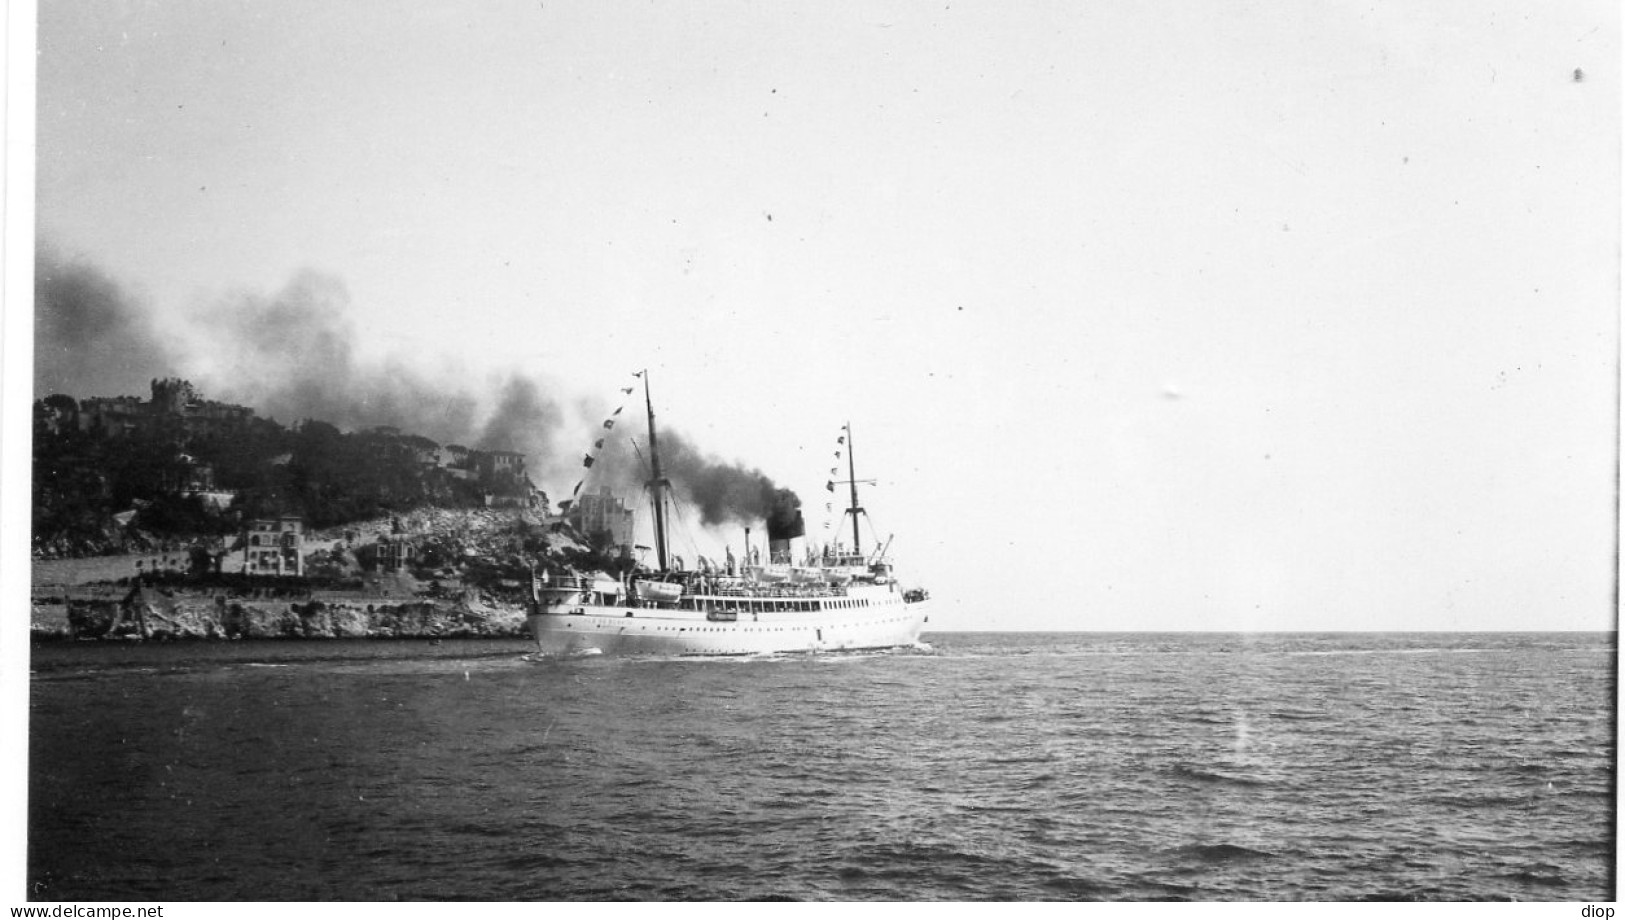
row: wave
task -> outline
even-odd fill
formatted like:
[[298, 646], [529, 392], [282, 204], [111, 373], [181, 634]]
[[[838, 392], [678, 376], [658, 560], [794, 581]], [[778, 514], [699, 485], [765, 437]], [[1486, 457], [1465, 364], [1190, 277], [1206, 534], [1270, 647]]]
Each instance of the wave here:
[[1503, 878], [1527, 884], [1550, 887], [1564, 886], [1568, 883], [1556, 868], [1551, 866], [1537, 866], [1523, 869], [1503, 874]]
[[1058, 759], [1055, 754], [1048, 752], [1043, 752], [1038, 754], [1010, 756], [1006, 757], [994, 757], [988, 758], [987, 763], [998, 765], [1020, 764], [1027, 763], [1052, 763]]
[[1532, 791], [1522, 794], [1472, 793], [1466, 794], [1444, 794], [1429, 796], [1422, 799], [1423, 803], [1466, 809], [1513, 806], [1531, 806], [1538, 795]]
[[1029, 805], [965, 804], [957, 806], [960, 811], [972, 813], [999, 814], [1027, 814], [1033, 810]]
[[1391, 890], [1376, 892], [1360, 896], [1353, 900], [1361, 902], [1427, 902], [1439, 900], [1452, 900], [1442, 888], [1433, 888], [1432, 889], [1411, 891], [1395, 891]]
[[466, 836], [499, 839], [511, 839], [515, 833], [511, 827], [504, 825], [475, 823], [471, 822], [454, 822], [439, 829], [442, 833], [453, 836]]
[[1068, 875], [1057, 875], [1043, 880], [1042, 885], [1061, 894], [1075, 899], [1108, 900], [1113, 898], [1119, 890], [1113, 886]]
[[1170, 775], [1207, 783], [1218, 783], [1252, 787], [1271, 785], [1270, 781], [1259, 777], [1241, 776], [1223, 773], [1187, 764], [1177, 764], [1167, 770]]
[[1219, 844], [1191, 844], [1175, 848], [1166, 852], [1170, 855], [1183, 858], [1191, 858], [1204, 863], [1226, 863], [1272, 859], [1277, 858], [1277, 854], [1236, 844], [1221, 843]]
[[921, 870], [940, 874], [957, 869], [972, 869], [1019, 873], [1036, 868], [1055, 870], [1055, 864], [1033, 862], [1017, 858], [983, 854], [957, 848], [946, 843], [927, 843], [901, 842], [858, 847], [848, 856], [851, 862], [868, 867], [867, 874], [883, 877], [916, 877]]
[[1398, 654], [1416, 655], [1425, 654], [1462, 654], [1479, 653], [1501, 650], [1484, 648], [1458, 648], [1429, 647], [1423, 648], [1334, 649], [1318, 650], [1299, 650], [1285, 651], [1280, 654], [1290, 657], [1308, 656], [1313, 657], [1381, 655]]

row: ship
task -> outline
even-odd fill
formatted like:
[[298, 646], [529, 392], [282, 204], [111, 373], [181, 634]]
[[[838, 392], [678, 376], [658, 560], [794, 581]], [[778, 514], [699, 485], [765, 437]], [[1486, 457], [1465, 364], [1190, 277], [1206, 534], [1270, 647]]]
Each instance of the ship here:
[[790, 520], [767, 519], [767, 562], [761, 563], [760, 548], [751, 546], [747, 527], [743, 555], [736, 564], [730, 548], [727, 565], [703, 563], [691, 570], [667, 551], [667, 496], [671, 484], [662, 474], [649, 376], [645, 370], [635, 375], [642, 378], [648, 423], [649, 481], [657, 568], [633, 567], [617, 578], [601, 572], [543, 571], [533, 576], [527, 622], [540, 656], [651, 655], [739, 656], [889, 649], [918, 646], [920, 633], [928, 619], [929, 595], [922, 587], [902, 587], [889, 554], [892, 540], [863, 549], [858, 521], [866, 513], [860, 505], [850, 422], [843, 426], [847, 466], [850, 503], [843, 516], [852, 520], [852, 545], [833, 542], [814, 552], [796, 544], [806, 536], [799, 511]]

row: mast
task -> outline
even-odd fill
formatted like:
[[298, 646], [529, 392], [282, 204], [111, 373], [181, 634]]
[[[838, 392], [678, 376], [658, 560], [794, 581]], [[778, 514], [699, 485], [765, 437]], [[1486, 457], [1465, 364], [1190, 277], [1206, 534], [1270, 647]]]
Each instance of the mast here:
[[659, 457], [654, 414], [650, 395], [648, 371], [644, 370], [641, 375], [645, 383], [645, 389], [652, 474], [652, 478], [648, 483], [653, 496], [655, 539], [659, 569], [662, 573], [667, 570], [668, 562], [665, 528], [664, 490], [667, 484], [662, 476]]
[[850, 505], [849, 512], [852, 516], [853, 536], [853, 555], [861, 555], [858, 518], [863, 509], [858, 505], [857, 484], [855, 473], [855, 461], [853, 451], [853, 441], [849, 422], [843, 426], [847, 434], [847, 454], [849, 462]]

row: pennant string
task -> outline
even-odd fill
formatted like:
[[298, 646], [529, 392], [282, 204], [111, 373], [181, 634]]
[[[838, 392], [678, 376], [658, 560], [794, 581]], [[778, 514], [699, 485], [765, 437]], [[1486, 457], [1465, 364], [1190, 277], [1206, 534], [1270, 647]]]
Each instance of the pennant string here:
[[[606, 431], [613, 430], [617, 417], [621, 415], [625, 407], [624, 397], [631, 395], [634, 391], [634, 386], [620, 387], [624, 400], [602, 423], [602, 429]], [[584, 468], [591, 469], [598, 458], [595, 452], [601, 452], [604, 448], [607, 438], [599, 437], [593, 442], [592, 451], [584, 454], [582, 464]], [[572, 492], [572, 499], [560, 502], [561, 512], [567, 514], [574, 503], [574, 498], [578, 496], [585, 482], [585, 478], [576, 483]], [[633, 378], [643, 378], [646, 372], [641, 370], [632, 374]], [[635, 452], [637, 447], [634, 440], [633, 445]]]
[[[832, 454], [837, 461], [843, 456], [843, 449], [849, 429], [849, 425], [841, 425], [841, 433], [836, 440], [837, 448]], [[833, 502], [825, 502], [826, 515], [822, 523], [822, 529], [826, 531], [832, 531]], [[826, 488], [830, 493], [834, 493], [836, 484], [835, 477], [840, 476], [839, 465], [830, 468], [830, 479], [826, 484]]]

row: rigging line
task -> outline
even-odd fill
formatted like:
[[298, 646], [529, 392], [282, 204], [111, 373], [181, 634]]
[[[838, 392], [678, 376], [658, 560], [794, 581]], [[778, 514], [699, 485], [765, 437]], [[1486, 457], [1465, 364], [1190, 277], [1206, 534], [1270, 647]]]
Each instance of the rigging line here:
[[677, 519], [683, 530], [683, 535], [687, 541], [687, 547], [693, 555], [697, 566], [700, 553], [692, 532], [688, 525], [687, 513], [681, 500], [676, 491], [672, 490], [669, 494], [677, 513]]
[[[648, 466], [647, 462], [643, 456], [634, 436], [629, 434], [625, 437], [631, 445], [641, 469], [647, 474]], [[651, 512], [653, 505], [653, 499], [651, 496], [650, 503]]]
[[865, 511], [864, 516], [869, 525], [872, 543], [877, 547], [877, 552], [880, 548], [881, 542], [879, 539], [878, 532], [875, 530], [872, 519]]
[[[687, 520], [682, 517], [681, 502], [675, 490], [669, 490], [667, 494], [679, 511], [679, 520], [684, 530], [684, 535], [687, 540], [687, 547], [697, 560], [699, 554], [698, 547], [687, 525]], [[632, 445], [635, 454], [645, 474], [652, 475], [648, 462], [641, 452], [634, 437], [628, 435], [628, 440]], [[650, 502], [651, 508], [655, 499], [651, 497]]]

